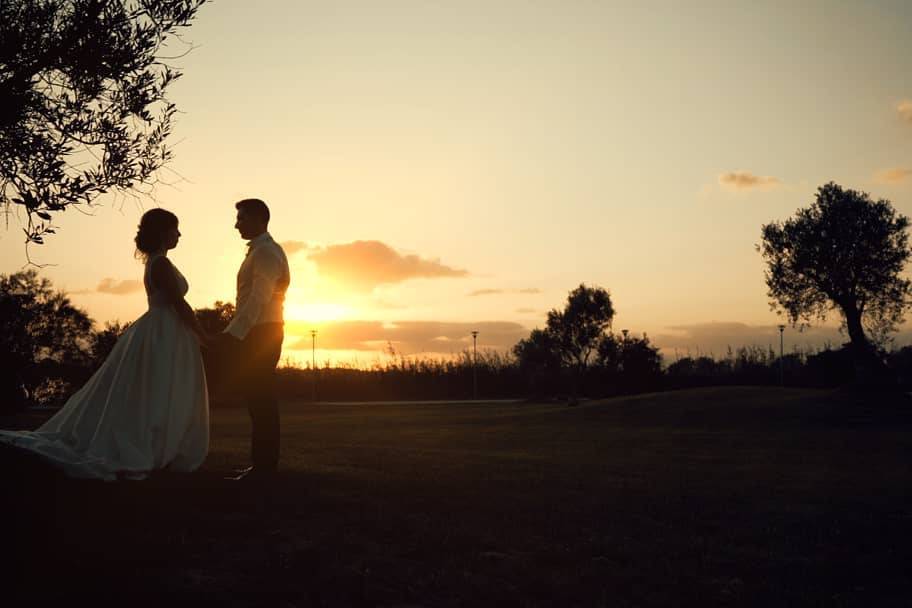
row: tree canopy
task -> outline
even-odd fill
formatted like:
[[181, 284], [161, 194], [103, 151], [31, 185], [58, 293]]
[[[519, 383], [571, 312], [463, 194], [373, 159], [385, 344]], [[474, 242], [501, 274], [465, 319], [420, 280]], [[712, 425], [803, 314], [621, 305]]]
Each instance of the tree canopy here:
[[154, 186], [158, 170], [172, 157], [165, 142], [171, 132], [176, 108], [166, 97], [166, 90], [181, 74], [165, 62], [175, 58], [168, 44], [189, 24], [205, 0], [5, 0], [0, 3], [0, 204], [24, 212], [23, 225], [27, 243], [42, 243], [45, 236], [54, 233], [54, 215], [75, 205], [89, 205], [97, 196], [112, 190], [125, 192]]
[[2, 373], [0, 384], [0, 411], [14, 409], [23, 405], [18, 393], [23, 387], [34, 400], [41, 401], [65, 390], [73, 375], [73, 369], [87, 366], [91, 359], [92, 321], [86, 313], [72, 304], [65, 294], [54, 290], [49, 280], [38, 276], [34, 269], [9, 275], [0, 275], [0, 369]]
[[658, 386], [662, 371], [662, 357], [657, 348], [652, 345], [644, 332], [641, 338], [629, 336], [625, 329], [622, 336], [609, 333], [603, 336], [598, 345], [596, 363], [617, 380], [620, 392], [630, 392]]
[[530, 391], [534, 394], [544, 394], [557, 389], [555, 383], [560, 374], [561, 364], [561, 358], [552, 336], [548, 331], [536, 328], [532, 330], [529, 337], [521, 340], [513, 347], [512, 351], [517, 361], [520, 373], [528, 379]]
[[[521, 368], [533, 378], [540, 378], [558, 372], [563, 365], [571, 371], [571, 393], [574, 397], [578, 390], [578, 385], [584, 371], [597, 354], [599, 345], [605, 338], [615, 313], [609, 293], [605, 289], [582, 284], [569, 293], [563, 310], [553, 309], [548, 312], [546, 328], [533, 330], [528, 339], [521, 340], [513, 349]], [[534, 384], [540, 385], [542, 380], [533, 380]]]
[[580, 369], [588, 365], [591, 357], [596, 353], [600, 341], [610, 327], [615, 313], [609, 293], [605, 289], [582, 284], [569, 293], [563, 310], [551, 309], [547, 315], [547, 330], [562, 360], [566, 365]]
[[900, 275], [911, 254], [907, 231], [910, 219], [898, 213], [887, 199], [874, 200], [866, 193], [844, 188], [831, 182], [819, 187], [813, 204], [797, 211], [794, 217], [782, 222], [772, 222], [762, 227], [762, 242], [757, 246], [766, 264], [765, 277], [772, 308], [784, 312], [792, 324], [808, 324], [815, 319], [824, 320], [830, 311], [838, 311], [849, 334], [853, 347], [858, 351], [869, 351], [872, 337], [880, 343], [895, 329], [909, 307], [912, 282]]
[[234, 304], [217, 300], [211, 307], [207, 308], [196, 309], [195, 314], [203, 329], [212, 334], [221, 332], [226, 328], [234, 316], [235, 312]]

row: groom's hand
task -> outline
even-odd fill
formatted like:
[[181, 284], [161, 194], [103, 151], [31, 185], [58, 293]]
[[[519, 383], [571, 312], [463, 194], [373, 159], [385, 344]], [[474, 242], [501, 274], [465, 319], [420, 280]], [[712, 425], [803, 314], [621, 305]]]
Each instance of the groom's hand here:
[[223, 331], [215, 336], [214, 343], [217, 348], [230, 351], [236, 349], [241, 345], [241, 341], [233, 335]]
[[211, 344], [207, 354], [208, 363], [207, 376], [210, 392], [215, 400], [230, 400], [233, 393], [233, 384], [237, 375], [238, 359], [241, 341], [234, 336], [224, 332], [210, 334]]
[[215, 347], [216, 343], [215, 337], [211, 333], [205, 332], [197, 336], [201, 346], [206, 349], [211, 349]]

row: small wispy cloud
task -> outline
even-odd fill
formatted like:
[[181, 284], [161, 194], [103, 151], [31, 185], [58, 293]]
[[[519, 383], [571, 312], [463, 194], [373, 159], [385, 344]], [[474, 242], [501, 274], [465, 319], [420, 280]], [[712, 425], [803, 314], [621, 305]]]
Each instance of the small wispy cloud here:
[[354, 289], [369, 291], [381, 285], [400, 283], [409, 279], [422, 278], [428, 279], [453, 277], [459, 278], [468, 276], [468, 271], [444, 265], [437, 259], [428, 259], [412, 254], [401, 254], [385, 243], [378, 241], [355, 241], [350, 243], [308, 248], [307, 259], [315, 264], [319, 273], [349, 286]]
[[879, 171], [875, 174], [875, 182], [887, 184], [894, 184], [901, 183], [912, 177], [912, 169], [902, 168], [890, 168]]
[[118, 281], [112, 278], [104, 278], [98, 285], [95, 291], [102, 293], [113, 295], [124, 295], [136, 292], [143, 289], [142, 281], [134, 280], [126, 280]]
[[285, 252], [287, 256], [290, 256], [301, 251], [305, 251], [311, 248], [305, 242], [292, 240], [293, 241], [286, 241], [279, 244]]
[[380, 298], [373, 298], [371, 301], [371, 306], [374, 308], [388, 310], [401, 310], [407, 307], [403, 304], [399, 303]]
[[504, 290], [500, 289], [480, 289], [470, 292], [468, 295], [472, 297], [479, 296], [491, 295], [495, 295], [504, 293]]
[[515, 312], [521, 314], [532, 314], [538, 311], [532, 308], [522, 307], [520, 308], [515, 309]]
[[[776, 324], [756, 325], [739, 322], [710, 322], [666, 327], [650, 336], [652, 342], [669, 355], [675, 351], [681, 356], [711, 356], [724, 357], [729, 350], [744, 346], [758, 346], [765, 349], [778, 349], [780, 337]], [[785, 347], [814, 345], [818, 347], [829, 343], [836, 349], [847, 339], [834, 327], [817, 326], [808, 328], [800, 332], [788, 326], [785, 335]]]
[[908, 124], [912, 124], [912, 100], [904, 100], [899, 102], [896, 108], [900, 118], [902, 121]]
[[473, 297], [478, 296], [509, 294], [537, 294], [542, 292], [539, 288], [534, 288], [510, 289], [489, 288], [485, 289], [481, 289], [470, 292], [468, 295]]
[[768, 190], [782, 185], [781, 179], [771, 176], [759, 176], [747, 171], [735, 171], [723, 173], [718, 176], [718, 181], [720, 185], [728, 189], [740, 191], [751, 190]]

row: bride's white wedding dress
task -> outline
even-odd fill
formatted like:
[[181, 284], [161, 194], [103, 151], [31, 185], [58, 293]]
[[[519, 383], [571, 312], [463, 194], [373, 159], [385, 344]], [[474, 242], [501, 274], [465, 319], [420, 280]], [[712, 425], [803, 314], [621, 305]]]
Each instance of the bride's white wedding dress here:
[[[209, 441], [208, 396], [204, 369], [198, 341], [167, 300], [165, 294], [152, 287], [150, 267], [156, 256], [146, 261], [144, 279], [149, 307], [122, 335], [103, 364], [84, 386], [69, 399], [60, 411], [33, 432], [0, 431], [0, 441], [37, 454], [72, 477], [113, 480], [120, 476], [139, 480], [158, 468], [185, 472], [197, 469], [207, 456]], [[188, 283], [175, 267], [178, 288], [186, 295]]]

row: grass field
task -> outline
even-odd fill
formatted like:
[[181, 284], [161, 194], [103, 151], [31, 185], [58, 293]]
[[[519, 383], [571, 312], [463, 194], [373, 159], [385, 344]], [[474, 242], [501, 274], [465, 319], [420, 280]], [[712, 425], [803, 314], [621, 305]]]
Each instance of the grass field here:
[[4, 524], [19, 545], [7, 585], [38, 599], [57, 590], [69, 596], [96, 589], [100, 599], [135, 593], [204, 592], [221, 605], [254, 605], [271, 593], [276, 605], [583, 606], [763, 605], [908, 606], [912, 600], [912, 405], [907, 401], [820, 391], [735, 387], [652, 394], [568, 406], [556, 404], [315, 405], [283, 403], [283, 472], [273, 486], [254, 490], [221, 478], [247, 462], [248, 422], [243, 410], [214, 410], [211, 453], [203, 471], [190, 475], [162, 475], [144, 482], [102, 483], [65, 481], [19, 463], [6, 483]]

